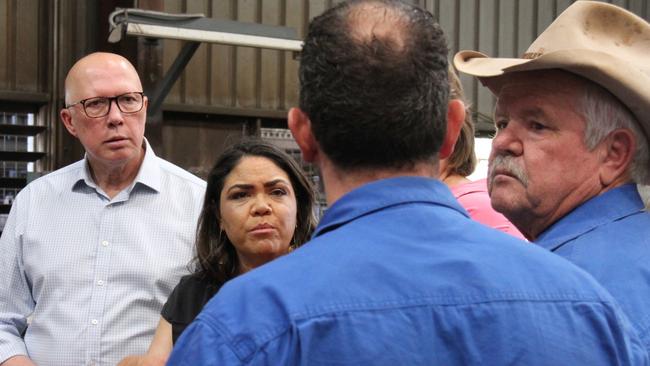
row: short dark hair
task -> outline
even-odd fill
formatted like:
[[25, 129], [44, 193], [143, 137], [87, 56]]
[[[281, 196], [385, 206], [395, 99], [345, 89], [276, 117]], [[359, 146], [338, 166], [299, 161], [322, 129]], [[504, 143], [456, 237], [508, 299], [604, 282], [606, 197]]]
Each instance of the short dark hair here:
[[228, 238], [226, 234], [222, 232], [219, 224], [221, 216], [220, 209], [220, 199], [225, 179], [244, 157], [263, 157], [269, 159], [287, 174], [296, 196], [297, 210], [297, 222], [292, 242], [292, 247], [297, 247], [308, 241], [316, 224], [316, 219], [314, 213], [314, 204], [315, 198], [313, 186], [305, 175], [296, 161], [278, 147], [258, 139], [246, 139], [227, 148], [219, 157], [207, 178], [207, 186], [202, 210], [197, 228], [195, 267], [195, 272], [202, 277], [206, 277], [216, 283], [223, 283], [237, 276], [240, 270], [238, 258], [235, 248]]
[[[337, 167], [345, 170], [359, 168], [403, 168], [418, 162], [435, 158], [441, 146], [446, 129], [446, 114], [448, 101], [447, 60], [448, 50], [443, 32], [430, 13], [418, 7], [394, 0], [358, 0], [339, 4], [312, 20], [302, 49], [299, 73], [300, 81], [300, 107], [310, 119], [313, 133], [322, 150]], [[368, 21], [368, 15], [359, 8], [375, 5], [381, 6], [394, 24], [389, 35], [363, 34], [365, 27], [355, 27], [356, 23]], [[381, 18], [376, 24], [386, 20]]]

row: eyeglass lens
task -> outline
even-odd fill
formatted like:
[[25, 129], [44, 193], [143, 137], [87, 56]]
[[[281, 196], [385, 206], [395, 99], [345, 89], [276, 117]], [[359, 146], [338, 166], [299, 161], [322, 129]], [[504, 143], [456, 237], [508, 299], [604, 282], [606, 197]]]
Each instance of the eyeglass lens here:
[[124, 113], [134, 113], [141, 110], [143, 101], [143, 96], [139, 93], [128, 93], [113, 97], [98, 97], [85, 100], [83, 104], [86, 114], [90, 117], [101, 117], [107, 115], [109, 112], [112, 100], [116, 100], [119, 110]]

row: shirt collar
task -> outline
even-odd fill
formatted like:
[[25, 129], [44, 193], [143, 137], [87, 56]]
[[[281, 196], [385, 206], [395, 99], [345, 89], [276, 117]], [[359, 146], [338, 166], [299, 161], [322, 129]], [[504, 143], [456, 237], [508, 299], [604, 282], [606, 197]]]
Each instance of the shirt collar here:
[[393, 206], [411, 203], [425, 203], [444, 206], [457, 211], [468, 217], [466, 212], [455, 199], [446, 185], [437, 180], [421, 177], [398, 177], [379, 180], [366, 184], [347, 193], [327, 209], [314, 233], [313, 238], [318, 236], [365, 215]]
[[142, 184], [152, 189], [157, 192], [160, 192], [162, 184], [162, 174], [160, 165], [156, 156], [147, 139], [144, 139], [145, 147], [145, 155], [143, 162], [131, 188], [138, 183]]
[[[157, 192], [160, 192], [162, 184], [162, 174], [160, 166], [157, 161], [157, 158], [147, 139], [144, 137], [145, 153], [144, 158], [138, 172], [132, 184], [127, 189], [128, 193], [134, 188], [136, 184], [141, 184], [150, 188]], [[78, 175], [73, 184], [73, 190], [78, 187], [83, 182], [87, 186], [96, 190], [98, 188], [92, 177], [90, 171], [90, 167], [87, 154], [84, 154], [83, 168], [78, 170]]]
[[643, 203], [639, 195], [635, 184], [627, 184], [622, 186], [609, 190], [592, 198], [579, 206], [552, 225], [539, 236], [535, 243], [551, 251], [555, 250], [570, 241], [600, 226], [623, 218], [638, 213], [644, 209]]

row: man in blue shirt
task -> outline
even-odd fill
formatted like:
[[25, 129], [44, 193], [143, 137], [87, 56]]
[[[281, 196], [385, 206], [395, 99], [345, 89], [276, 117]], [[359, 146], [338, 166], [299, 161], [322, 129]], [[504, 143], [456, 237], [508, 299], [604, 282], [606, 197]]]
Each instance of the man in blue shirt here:
[[614, 365], [647, 364], [647, 356], [633, 330], [613, 300], [590, 276], [561, 258], [470, 220], [443, 183], [436, 180], [439, 157], [449, 156], [465, 114], [463, 103], [448, 100], [446, 40], [431, 14], [419, 8], [396, 1], [358, 1], [338, 4], [311, 22], [301, 57], [300, 76], [300, 109], [291, 109], [288, 123], [305, 159], [316, 163], [322, 171], [329, 207], [309, 244], [226, 284], [179, 339], [168, 365], [500, 365]]
[[646, 348], [650, 350], [650, 214], [646, 210], [634, 183], [650, 183], [648, 139], [650, 132], [650, 23], [623, 9], [598, 2], [576, 2], [545, 30], [531, 46], [523, 59], [491, 59], [476, 52], [466, 51], [456, 56], [456, 65], [460, 70], [477, 76], [498, 98], [495, 114], [497, 133], [493, 141], [488, 182], [492, 205], [518, 227], [531, 241], [568, 259], [589, 272], [616, 298], [635, 327]]

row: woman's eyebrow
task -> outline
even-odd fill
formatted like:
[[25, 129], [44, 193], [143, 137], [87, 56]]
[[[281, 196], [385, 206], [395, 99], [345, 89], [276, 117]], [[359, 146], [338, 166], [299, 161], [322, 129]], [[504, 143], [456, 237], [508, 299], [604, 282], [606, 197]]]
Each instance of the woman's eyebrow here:
[[275, 179], [265, 183], [264, 184], [265, 187], [269, 187], [277, 185], [279, 183], [286, 184], [288, 185], [289, 183], [284, 179], [278, 178], [280, 179]]

